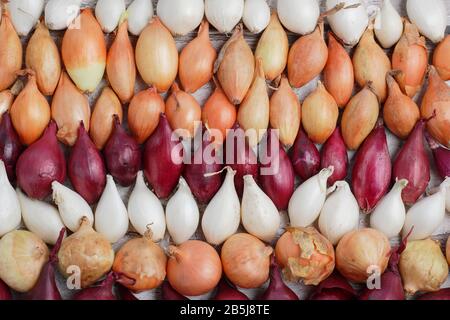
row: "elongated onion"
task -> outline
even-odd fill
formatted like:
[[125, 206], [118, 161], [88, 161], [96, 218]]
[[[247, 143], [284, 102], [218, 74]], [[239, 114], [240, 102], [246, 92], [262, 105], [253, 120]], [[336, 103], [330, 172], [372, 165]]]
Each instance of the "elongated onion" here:
[[22, 45], [20, 39], [15, 30], [11, 22], [9, 12], [4, 8], [1, 16], [2, 18], [0, 26], [0, 43], [2, 44], [0, 48], [0, 91], [5, 90], [13, 84], [17, 77], [16, 72], [20, 70], [22, 65]]
[[9, 90], [5, 90], [0, 92], [0, 121], [1, 119], [3, 114], [9, 110], [13, 103], [15, 97], [13, 93]]
[[450, 62], [448, 58], [450, 55], [450, 35], [447, 35], [444, 39], [435, 49], [433, 56], [433, 64], [436, 68], [439, 74], [444, 81], [450, 80]]

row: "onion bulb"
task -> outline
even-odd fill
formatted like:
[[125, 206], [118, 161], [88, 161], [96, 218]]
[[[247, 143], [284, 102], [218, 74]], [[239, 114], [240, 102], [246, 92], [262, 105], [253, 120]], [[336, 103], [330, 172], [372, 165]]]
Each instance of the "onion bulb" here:
[[112, 1], [108, 0], [98, 0], [96, 4], [95, 11], [95, 15], [97, 20], [105, 33], [109, 33], [113, 31], [117, 28], [120, 19], [125, 10], [125, 4], [124, 0], [116, 0]]
[[83, 9], [80, 15], [79, 22], [73, 22], [77, 25], [68, 29], [65, 33], [62, 42], [61, 52], [63, 61], [66, 69], [71, 78], [81, 91], [93, 92], [102, 79], [105, 70], [106, 62], [106, 43], [100, 26], [93, 15], [92, 11], [89, 7], [88, 9]]
[[21, 69], [22, 63], [22, 44], [11, 22], [10, 15], [8, 11], [4, 9], [1, 15], [2, 18], [0, 26], [0, 42], [2, 45], [0, 52], [0, 92], [8, 88], [13, 84], [17, 77], [17, 72]]
[[67, 28], [79, 14], [81, 2], [81, 0], [49, 0], [45, 7], [45, 23], [50, 30], [63, 30]]
[[401, 17], [397, 11], [392, 4], [390, 0], [384, 0], [382, 5], [379, 11], [376, 16], [374, 24], [374, 28], [375, 34], [382, 47], [386, 49], [391, 47], [397, 43], [402, 35], [403, 29], [403, 21]]
[[205, 0], [205, 14], [208, 20], [219, 32], [223, 33], [227, 33], [231, 32], [234, 27], [238, 24], [241, 19], [243, 15], [244, 9], [244, 0], [231, 0], [227, 1], [219, 0]]
[[369, 276], [374, 267], [378, 268], [380, 275], [384, 272], [387, 266], [390, 254], [391, 247], [387, 238], [383, 233], [374, 229], [366, 228], [348, 233], [340, 240], [336, 249], [336, 266], [339, 272], [350, 281], [359, 282], [364, 282]]
[[44, 0], [35, 0], [31, 1], [27, 0], [10, 0], [6, 2], [8, 10], [10, 13], [12, 23], [15, 29], [20, 36], [27, 36], [31, 30], [37, 23], [43, 11], [44, 7]]
[[163, 24], [175, 35], [185, 35], [197, 28], [203, 19], [204, 13], [204, 4], [203, 0], [159, 0], [157, 6], [157, 14], [160, 18]]
[[270, 257], [273, 251], [272, 247], [266, 245], [259, 239], [249, 234], [243, 233], [238, 233], [227, 239], [223, 245], [221, 251], [221, 256], [224, 272], [227, 278], [235, 285], [242, 288], [257, 288], [266, 282], [269, 276], [270, 262]]
[[15, 95], [9, 90], [5, 90], [0, 92], [0, 120], [2, 119], [2, 115], [8, 111], [12, 105], [15, 98]]
[[0, 241], [0, 254], [2, 258], [0, 261], [0, 278], [11, 288], [19, 292], [27, 292], [33, 288], [39, 277], [43, 266], [48, 260], [49, 253], [47, 247], [44, 242], [31, 232], [23, 230], [15, 230], [2, 237]]
[[269, 23], [270, 17], [270, 8], [266, 1], [267, 0], [247, 0], [245, 2], [243, 14], [243, 20], [244, 24], [249, 31], [254, 34], [258, 34], [266, 28]]
[[135, 0], [127, 7], [128, 19], [129, 23], [128, 24], [128, 29], [130, 33], [136, 36], [139, 36], [145, 27], [146, 27], [153, 16], [154, 12], [153, 5], [153, 1], [143, 0]]
[[305, 0], [301, 1], [293, 0], [279, 0], [277, 3], [277, 8], [278, 14], [282, 23], [289, 31], [303, 35], [311, 33], [316, 27], [319, 19], [320, 13], [319, 1], [315, 0]]
[[444, 39], [435, 49], [433, 56], [433, 64], [437, 70], [441, 78], [445, 81], [450, 80], [450, 62], [448, 58], [450, 55], [450, 35], [447, 35]]
[[419, 28], [420, 33], [436, 43], [441, 41], [444, 37], [447, 24], [447, 17], [446, 13], [447, 11], [443, 0], [432, 0], [428, 1], [414, 0], [408, 0], [406, 7], [409, 19]]
[[0, 211], [0, 237], [19, 227], [22, 218], [21, 213], [20, 203], [17, 195], [8, 178], [7, 169], [3, 160], [0, 160], [0, 201], [2, 204]]
[[167, 266], [167, 277], [170, 284], [176, 291], [185, 296], [196, 296], [204, 294], [215, 288], [219, 282], [222, 274], [222, 267], [220, 258], [215, 249], [205, 242], [197, 240], [189, 240], [178, 246], [168, 246], [169, 258]]

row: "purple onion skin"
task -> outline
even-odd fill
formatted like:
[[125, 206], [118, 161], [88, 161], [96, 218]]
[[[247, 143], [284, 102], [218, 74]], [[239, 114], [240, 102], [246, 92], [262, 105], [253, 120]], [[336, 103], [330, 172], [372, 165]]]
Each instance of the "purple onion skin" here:
[[352, 187], [355, 196], [361, 209], [366, 212], [370, 212], [387, 192], [391, 181], [392, 166], [387, 143], [384, 125], [380, 122], [364, 142], [357, 152], [355, 162], [352, 173]]
[[180, 294], [170, 285], [168, 281], [164, 281], [161, 287], [162, 296], [162, 300], [189, 300], [188, 298]]
[[417, 124], [398, 154], [394, 162], [392, 179], [404, 179], [408, 180], [408, 184], [402, 192], [402, 199], [407, 204], [412, 206], [424, 192], [430, 180], [430, 164], [424, 146], [424, 131], [426, 123], [426, 120], [420, 120]]
[[417, 298], [417, 300], [450, 300], [450, 288], [444, 288], [446, 289], [442, 289], [436, 292], [432, 292], [424, 294]]
[[[295, 185], [295, 175], [293, 167], [289, 158], [274, 131], [269, 130], [268, 135], [266, 152], [263, 152], [260, 156], [261, 163], [260, 168], [260, 176], [259, 181], [264, 192], [268, 195], [279, 210], [283, 210], [287, 209], [291, 197], [294, 191]], [[278, 166], [278, 171], [270, 174], [264, 174], [264, 169], [269, 171], [272, 166]], [[272, 142], [276, 139], [278, 146], [273, 150]]]
[[120, 296], [121, 299], [120, 300], [128, 301], [132, 301], [139, 300], [136, 296], [132, 294], [130, 290], [122, 285], [120, 285], [119, 284], [118, 289]]
[[6, 169], [7, 174], [10, 181], [15, 181], [15, 169], [16, 163], [23, 149], [22, 145], [20, 141], [19, 137], [12, 124], [11, 118], [8, 112], [7, 112], [2, 115], [2, 119], [0, 123], [0, 159], [4, 162]]
[[307, 180], [318, 173], [320, 169], [320, 154], [315, 144], [311, 141], [302, 128], [301, 127], [299, 131], [293, 146], [292, 146], [290, 153], [290, 156], [294, 169], [296, 173], [303, 181]]
[[328, 180], [328, 185], [331, 186], [337, 181], [345, 180], [347, 176], [349, 162], [348, 157], [346, 146], [342, 137], [340, 128], [338, 126], [333, 133], [323, 146], [321, 152], [321, 169], [327, 168], [333, 165], [334, 169], [333, 173]]
[[337, 301], [341, 301], [354, 300], [355, 296], [344, 290], [337, 288], [333, 288], [335, 289], [325, 289], [323, 290], [319, 293], [313, 295], [308, 299], [311, 300], [320, 300]]
[[48, 196], [51, 192], [51, 184], [54, 180], [63, 184], [66, 176], [66, 163], [63, 152], [58, 143], [56, 136], [57, 127], [55, 122], [52, 120], [41, 138], [27, 148], [20, 156], [17, 162], [16, 169], [17, 182], [23, 191], [31, 198], [42, 200]]
[[68, 174], [75, 191], [79, 193], [89, 204], [93, 204], [98, 201], [104, 189], [106, 182], [106, 171], [104, 162], [102, 156], [90, 138], [86, 131], [82, 122], [81, 121], [78, 131], [78, 138], [72, 149], [68, 163]]
[[280, 269], [278, 265], [275, 261], [273, 257], [272, 258], [270, 270], [270, 282], [268, 287], [259, 300], [299, 300], [298, 296], [283, 282]]
[[429, 145], [432, 151], [437, 171], [443, 180], [444, 179], [450, 176], [450, 150], [442, 146], [427, 133], [425, 135]]
[[232, 286], [223, 278], [220, 282], [217, 289], [217, 292], [213, 300], [221, 300], [225, 301], [238, 300], [249, 300], [249, 298], [244, 294]]
[[11, 292], [8, 286], [0, 279], [0, 301], [11, 300], [12, 300], [12, 297]]
[[116, 279], [115, 273], [111, 272], [106, 278], [100, 285], [84, 289], [80, 291], [73, 296], [72, 300], [117, 300], [117, 297], [113, 293], [113, 287], [115, 283]]
[[[219, 174], [207, 177], [203, 176], [206, 174], [218, 172], [223, 169], [223, 165], [219, 160], [215, 150], [205, 152], [205, 150], [210, 150], [213, 146], [212, 142], [205, 138], [202, 142], [202, 148], [199, 148], [191, 158], [191, 163], [184, 166], [184, 171], [183, 175], [187, 182], [193, 194], [200, 203], [204, 204], [208, 203], [221, 187], [223, 179], [223, 175]], [[211, 155], [212, 159], [206, 159], [206, 162], [203, 155]], [[210, 160], [213, 160], [214, 163], [210, 163]], [[195, 159], [199, 159], [196, 162]]]
[[[157, 128], [147, 141], [145, 146], [143, 158], [144, 172], [145, 176], [159, 198], [168, 198], [177, 185], [183, 169], [183, 149], [180, 141], [172, 141], [172, 136], [173, 132], [165, 115], [161, 114], [159, 123]], [[174, 152], [178, 149], [180, 149], [179, 153]], [[172, 159], [173, 155], [176, 159]], [[173, 149], [174, 151], [172, 156]]]
[[104, 151], [105, 160], [108, 171], [119, 184], [123, 186], [130, 186], [135, 181], [137, 174], [141, 167], [142, 152], [140, 146], [134, 138], [128, 135], [122, 126], [118, 117], [114, 115], [114, 125], [112, 133], [105, 146]]
[[356, 297], [356, 293], [355, 291], [345, 278], [335, 271], [333, 274], [319, 284], [312, 293], [309, 298], [309, 300], [354, 300]]

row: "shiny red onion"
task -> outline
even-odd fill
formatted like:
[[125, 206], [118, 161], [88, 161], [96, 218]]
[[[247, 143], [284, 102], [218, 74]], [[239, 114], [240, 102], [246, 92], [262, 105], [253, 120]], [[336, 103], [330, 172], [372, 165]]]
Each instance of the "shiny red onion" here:
[[54, 180], [63, 184], [66, 176], [66, 163], [63, 152], [58, 143], [56, 135], [57, 127], [55, 122], [51, 121], [41, 138], [27, 148], [20, 156], [17, 162], [16, 169], [17, 182], [20, 187], [29, 197], [42, 200], [48, 196], [51, 192], [51, 184]]
[[170, 285], [168, 281], [164, 281], [162, 284], [161, 288], [162, 300], [189, 300], [188, 298], [180, 294]]
[[103, 150], [108, 171], [119, 184], [123, 186], [130, 186], [135, 180], [138, 172], [141, 168], [141, 162], [142, 156], [141, 147], [134, 138], [127, 134], [125, 130], [121, 125], [120, 120], [117, 115], [114, 115], [114, 125], [113, 130]]
[[87, 288], [82, 290], [78, 292], [73, 296], [72, 300], [117, 300], [117, 298], [113, 292], [113, 287], [115, 283], [117, 276], [111, 271], [107, 276], [105, 280], [102, 281], [99, 285]]
[[333, 185], [336, 181], [345, 180], [348, 170], [348, 158], [347, 149], [344, 141], [339, 127], [337, 127], [333, 133], [323, 146], [321, 152], [321, 169], [327, 168], [333, 165], [334, 169], [333, 173], [328, 179], [328, 184], [329, 186]]
[[446, 289], [442, 289], [436, 292], [432, 292], [424, 294], [418, 297], [417, 300], [442, 300], [440, 301], [446, 300], [450, 300], [450, 288], [444, 288]]
[[260, 154], [260, 181], [263, 191], [268, 195], [279, 210], [283, 210], [287, 209], [289, 201], [294, 191], [295, 185], [295, 175], [293, 167], [289, 158], [279, 140], [275, 132], [276, 131], [269, 130], [265, 151]]
[[179, 140], [172, 139], [173, 132], [169, 124], [165, 114], [161, 114], [159, 124], [155, 131], [146, 142], [143, 158], [144, 173], [149, 183], [159, 198], [168, 198], [177, 185], [183, 169], [183, 146]]
[[271, 260], [270, 275], [269, 277], [270, 281], [269, 286], [260, 298], [260, 300], [299, 300], [297, 294], [290, 289], [284, 282], [281, 275], [281, 271], [278, 265], [275, 260], [273, 255]]
[[0, 301], [8, 300], [12, 300], [12, 297], [11, 292], [8, 286], [0, 279]]
[[2, 119], [0, 123], [0, 159], [4, 162], [9, 180], [12, 181], [15, 179], [15, 169], [16, 163], [23, 149], [22, 145], [20, 141], [19, 137], [12, 124], [11, 118], [8, 112], [7, 112], [2, 115]]
[[429, 145], [432, 151], [437, 171], [441, 177], [441, 178], [445, 179], [446, 177], [450, 177], [450, 150], [442, 146], [427, 133], [425, 135], [427, 139]]
[[235, 288], [230, 284], [228, 283], [226, 279], [222, 278], [218, 286], [216, 294], [213, 300], [223, 300], [227, 301], [234, 300], [249, 300], [249, 298], [244, 294]]
[[354, 194], [359, 204], [360, 208], [366, 212], [370, 212], [387, 192], [391, 181], [392, 166], [389, 153], [384, 126], [380, 121], [359, 149], [356, 155], [356, 158], [352, 173], [352, 186]]
[[304, 181], [315, 175], [319, 172], [320, 168], [320, 154], [315, 144], [311, 141], [302, 128], [300, 128], [297, 136], [293, 146], [290, 151], [290, 157], [295, 171], [298, 176]]
[[347, 280], [338, 273], [334, 272], [331, 276], [326, 279], [319, 284], [312, 293], [309, 298], [309, 300], [352, 300], [356, 298], [356, 293]]
[[71, 151], [68, 163], [68, 174], [71, 182], [76, 192], [78, 192], [89, 204], [93, 204], [98, 201], [104, 189], [106, 182], [106, 171], [104, 162], [102, 156], [90, 138], [85, 129], [83, 122], [81, 122], [78, 131], [78, 138]]
[[408, 180], [408, 185], [402, 190], [402, 199], [407, 204], [412, 206], [424, 192], [430, 180], [430, 164], [424, 146], [424, 131], [426, 124], [426, 120], [419, 120], [414, 129], [399, 152], [394, 162], [392, 179], [404, 179]]

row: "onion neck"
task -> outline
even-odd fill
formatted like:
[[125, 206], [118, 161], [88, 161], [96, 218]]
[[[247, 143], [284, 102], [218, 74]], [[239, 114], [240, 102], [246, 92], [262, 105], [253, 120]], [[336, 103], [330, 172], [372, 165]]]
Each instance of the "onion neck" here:
[[168, 253], [171, 258], [174, 258], [179, 264], [183, 259], [183, 254], [181, 250], [178, 247], [170, 245], [168, 249]]
[[64, 226], [60, 231], [58, 238], [50, 254], [49, 259], [50, 263], [54, 263], [58, 262], [58, 253], [59, 251], [63, 240], [66, 232], [66, 228]]

